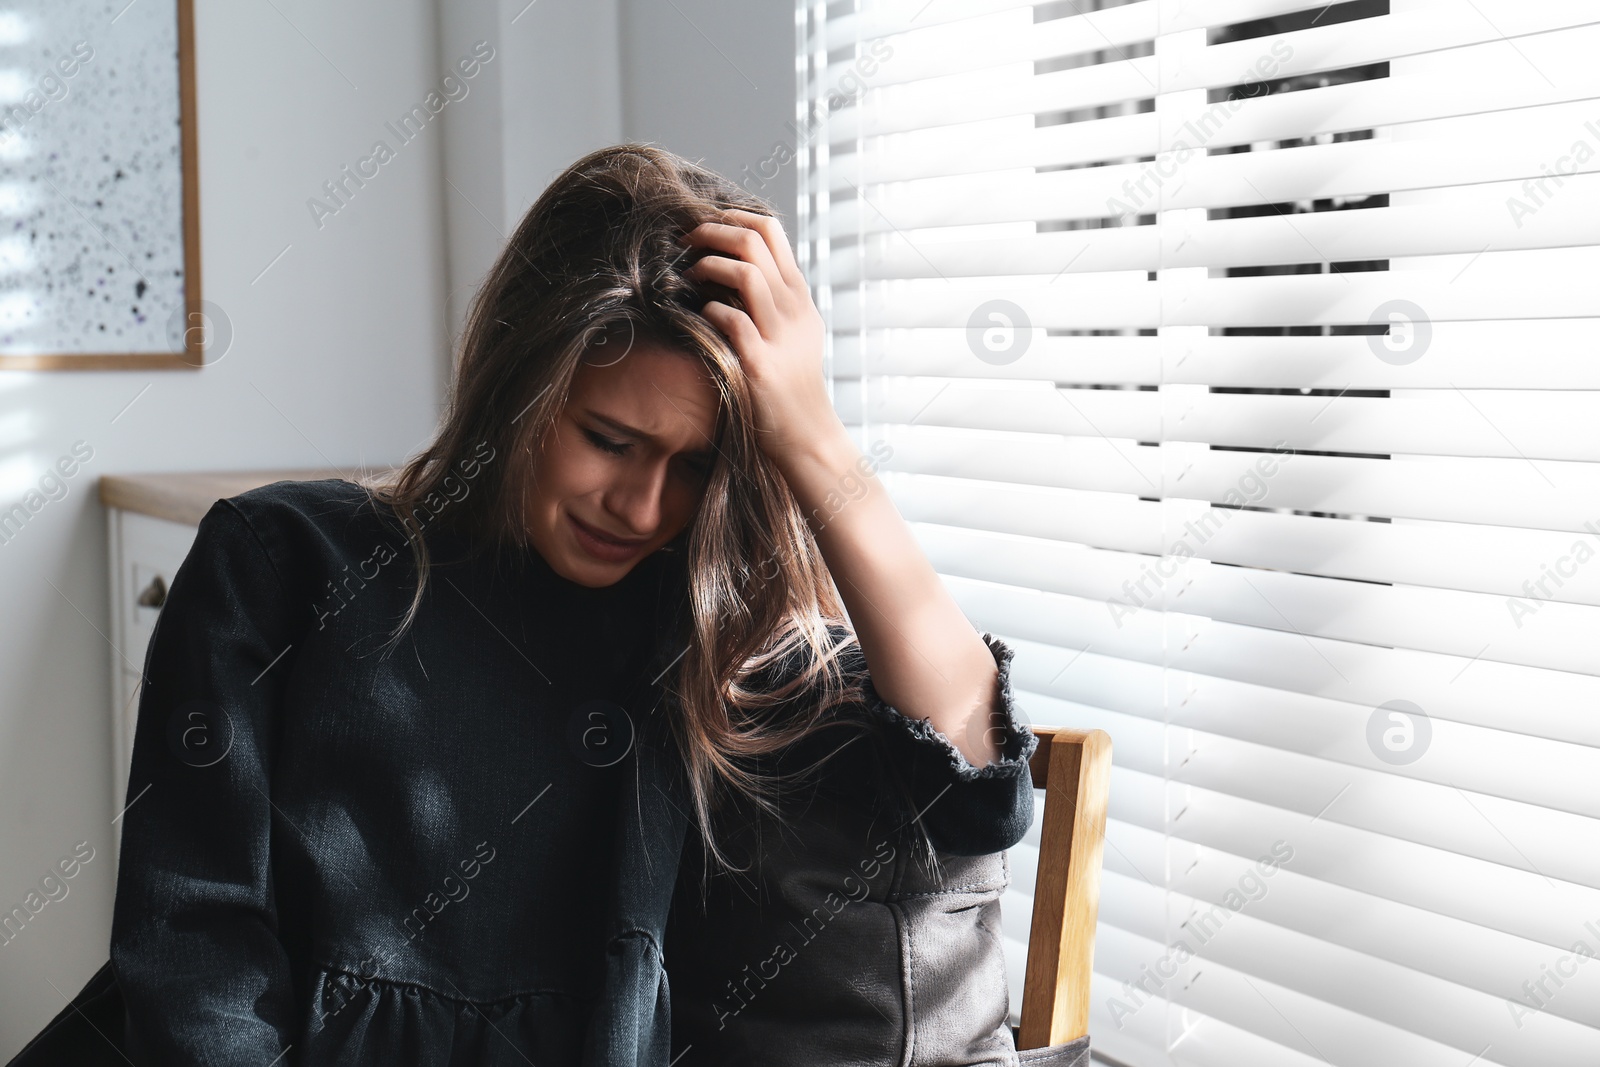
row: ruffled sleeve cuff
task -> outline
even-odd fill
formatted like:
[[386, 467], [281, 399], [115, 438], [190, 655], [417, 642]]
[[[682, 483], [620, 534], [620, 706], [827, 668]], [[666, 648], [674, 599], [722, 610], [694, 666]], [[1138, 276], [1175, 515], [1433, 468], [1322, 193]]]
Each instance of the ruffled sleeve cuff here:
[[987, 724], [977, 723], [973, 726], [975, 741], [979, 730], [988, 730], [988, 737], [999, 746], [1000, 758], [981, 767], [974, 766], [945, 734], [934, 728], [930, 718], [911, 718], [884, 701], [873, 684], [870, 675], [864, 676], [865, 708], [870, 716], [929, 753], [928, 764], [941, 766], [951, 782], [967, 782], [994, 779], [1012, 779], [1030, 775], [1029, 761], [1037, 747], [1038, 739], [1018, 718], [1010, 672], [1014, 650], [999, 637], [989, 632], [980, 635], [994, 657], [998, 670], [994, 710]]
[[982, 638], [996, 660], [997, 674], [993, 711], [987, 723], [979, 720], [970, 728], [976, 731], [987, 729], [1001, 756], [981, 767], [972, 765], [948, 736], [935, 729], [930, 719], [908, 717], [882, 699], [864, 668], [859, 680], [863, 695], [858, 707], [878, 728], [890, 760], [890, 771], [907, 784], [918, 822], [934, 847], [950, 854], [970, 856], [992, 854], [1010, 848], [1023, 838], [1033, 821], [1035, 796], [1029, 762], [1038, 745], [1038, 739], [1019, 719], [1009, 672], [1014, 651], [997, 636], [983, 631]]

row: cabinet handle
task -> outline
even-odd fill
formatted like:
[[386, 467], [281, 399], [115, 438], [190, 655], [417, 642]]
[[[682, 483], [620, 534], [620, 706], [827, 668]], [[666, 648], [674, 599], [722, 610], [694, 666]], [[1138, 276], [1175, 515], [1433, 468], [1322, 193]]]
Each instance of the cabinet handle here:
[[146, 587], [137, 595], [136, 602], [139, 606], [159, 608], [164, 604], [168, 588], [160, 575], [156, 575]]

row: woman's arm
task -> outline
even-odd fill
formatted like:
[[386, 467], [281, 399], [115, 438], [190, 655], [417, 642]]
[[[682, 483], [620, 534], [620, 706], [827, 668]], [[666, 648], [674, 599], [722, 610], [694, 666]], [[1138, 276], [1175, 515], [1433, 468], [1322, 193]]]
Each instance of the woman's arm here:
[[997, 709], [998, 669], [993, 654], [953, 600], [876, 475], [831, 409], [818, 419], [816, 439], [776, 461], [807, 516], [857, 634], [875, 688], [883, 700], [909, 716], [928, 719], [978, 768], [1000, 756], [990, 724]]
[[278, 936], [271, 866], [273, 744], [295, 635], [291, 603], [262, 545], [241, 513], [226, 501], [217, 501], [202, 520], [193, 546], [174, 577], [149, 647], [135, 731], [111, 934], [111, 964], [128, 1008], [127, 1039], [133, 1062], [176, 1066], [224, 1063], [288, 1066], [298, 1060], [299, 1017], [287, 953]]
[[998, 672], [994, 655], [961, 612], [829, 402], [822, 373], [823, 323], [777, 219], [732, 210], [728, 224], [708, 223], [695, 228], [684, 240], [723, 253], [701, 259], [687, 273], [738, 290], [746, 311], [712, 300], [701, 311], [735, 346], [757, 394], [757, 425], [763, 444], [807, 515], [855, 629], [879, 696], [907, 715], [927, 719], [977, 768], [997, 758]]

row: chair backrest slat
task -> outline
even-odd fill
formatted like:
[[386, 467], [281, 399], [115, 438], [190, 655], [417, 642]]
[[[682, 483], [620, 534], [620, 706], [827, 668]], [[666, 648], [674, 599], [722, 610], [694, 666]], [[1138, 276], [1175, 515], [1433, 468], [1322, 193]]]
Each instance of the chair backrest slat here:
[[1088, 1032], [1090, 988], [1111, 761], [1111, 739], [1103, 730], [1078, 731], [1034, 725], [1039, 744], [1030, 765], [1035, 787], [1046, 790], [1041, 819], [1041, 842], [1017, 1045], [1021, 1049], [1040, 1048], [1072, 1041]]

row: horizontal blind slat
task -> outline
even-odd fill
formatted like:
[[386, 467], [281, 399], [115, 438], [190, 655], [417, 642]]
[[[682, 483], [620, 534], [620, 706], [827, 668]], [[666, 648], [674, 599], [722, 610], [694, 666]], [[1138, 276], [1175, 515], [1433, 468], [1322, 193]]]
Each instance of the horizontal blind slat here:
[[1600, 435], [1574, 434], [1571, 427], [1600, 424], [1600, 392], [1478, 390], [1469, 396], [1457, 390], [1409, 390], [1383, 398], [1203, 393], [1181, 389], [1152, 391], [1061, 389], [1040, 382], [906, 379], [874, 382], [864, 405], [850, 390], [839, 393], [836, 406], [846, 423], [929, 425], [1146, 441], [1157, 439], [1266, 448], [1409, 455], [1495, 456], [1528, 460], [1600, 461]]
[[[1593, 247], [1531, 251], [1494, 252], [1446, 257], [1459, 263], [1456, 282], [1445, 272], [1311, 274], [1207, 279], [1191, 277], [1193, 271], [1165, 272], [1150, 282], [1143, 271], [1083, 275], [1063, 274], [1055, 281], [1039, 276], [1016, 278], [1008, 285], [996, 279], [909, 281], [872, 293], [872, 322], [864, 320], [862, 292], [846, 289], [833, 294], [835, 331], [871, 328], [936, 327], [965, 329], [975, 309], [992, 300], [1009, 300], [1023, 309], [1034, 329], [1156, 328], [1161, 326], [1264, 327], [1367, 324], [1376, 308], [1399, 299], [1423, 309], [1431, 322], [1600, 317], [1600, 290], [1582, 281], [1600, 268], [1600, 256]], [[1530, 273], [1544, 284], [1528, 285]]]
[[1407, 256], [1473, 254], [1491, 247], [1497, 252], [1600, 244], [1600, 173], [1567, 178], [1562, 195], [1529, 216], [1510, 212], [1505, 205], [1523, 193], [1515, 183], [1496, 183], [1455, 190], [1430, 192], [1428, 204], [1340, 212], [1280, 214], [1212, 222], [1176, 222], [1161, 226], [1138, 226], [933, 242], [903, 231], [881, 236], [834, 272], [833, 285], [842, 287], [893, 280], [1059, 273], [1257, 266], [1321, 262], [1353, 262]]
[[[1262, 455], [1179, 442], [1144, 445], [1125, 440], [916, 426], [875, 427], [871, 433], [879, 452], [892, 449], [882, 467], [888, 471], [956, 479], [942, 488], [968, 499], [978, 493], [1001, 511], [966, 513], [990, 516], [983, 528], [1081, 541], [1094, 545], [1155, 553], [1163, 550], [1157, 505], [1139, 500], [1157, 486], [1173, 498], [1227, 503], [1230, 493], [1248, 495], [1243, 479]], [[1491, 458], [1396, 456], [1386, 459], [1297, 454], [1271, 477], [1272, 506], [1311, 512], [1447, 521], [1590, 534], [1600, 521], [1600, 464]], [[1039, 521], [1017, 526], [994, 525], [1003, 517], [1033, 507], [1044, 508]], [[1096, 531], [1109, 516], [1119, 516], [1117, 529], [1134, 531], [1121, 539]]]
[[[1324, 389], [1336, 392], [1404, 388], [1464, 389], [1600, 389], [1600, 360], [1571, 360], [1571, 350], [1600, 350], [1600, 319], [1553, 319], [1431, 323], [1430, 358], [1399, 365], [1375, 357], [1381, 342], [1362, 335], [1304, 336], [1195, 336], [1193, 331], [1167, 330], [1154, 335], [1038, 336], [1012, 363], [992, 364], [978, 358], [967, 330], [922, 328], [834, 336], [834, 371], [838, 380], [911, 376], [1051, 380], [1064, 385], [1203, 385], [1231, 387]], [[1507, 349], [1520, 347], [1516, 361], [1506, 359]]]
[[[1349, 736], [1326, 739], [1337, 723], [1366, 722], [1378, 705], [1351, 701], [1345, 697], [1293, 692], [1260, 678], [1239, 679], [1191, 671], [1165, 670], [1162, 664], [1120, 658], [1095, 651], [1054, 647], [1007, 634], [1006, 639], [1017, 652], [1012, 674], [1026, 721], [1051, 722], [1041, 717], [1060, 703], [1200, 729], [1312, 754], [1341, 752], [1336, 743], [1351, 744]], [[1440, 703], [1440, 693], [1410, 694], [1433, 720], [1481, 728], [1517, 752], [1534, 743], [1600, 749], [1600, 721], [1570, 704], [1554, 702], [1579, 696], [1570, 690], [1549, 686], [1537, 688], [1516, 704], [1507, 702], [1495, 683], [1488, 693], [1459, 693], [1460, 686], [1442, 685], [1451, 698]], [[1515, 772], [1502, 770], [1482, 783], [1486, 788], [1497, 781], [1507, 793], [1516, 787], [1506, 783]], [[1590, 693], [1600, 688], [1594, 676], [1555, 676], [1585, 680]], [[1169, 707], [1169, 696], [1181, 694], [1180, 710]], [[1420, 773], [1414, 765], [1390, 773]], [[1515, 668], [1537, 684], [1529, 668]], [[1297, 731], [1293, 739], [1283, 736], [1290, 729]], [[1229, 726], [1237, 708], [1238, 721]]]
[[[934, 0], [877, 0], [870, 6], [830, 16], [806, 42], [810, 50], [834, 48], [874, 38], [934, 29], [958, 23], [982, 19], [1011, 11], [1023, 12], [1031, 20], [1033, 10], [1055, 0]], [[1139, 4], [1087, 13], [1093, 25], [1108, 34], [1123, 32], [1117, 28], [1132, 21], [1139, 26], [1139, 32], [1129, 40], [1153, 34], [1156, 26], [1153, 0], [1143, 0]]]
[[1162, 66], [1159, 90], [1164, 93], [1245, 84], [1262, 77], [1284, 78], [1362, 66], [1406, 57], [1585, 27], [1600, 21], [1594, 6], [1584, 0], [1551, 0], [1535, 5], [1515, 0], [1440, 0], [1426, 7], [1279, 34], [1268, 37], [1178, 49]]

